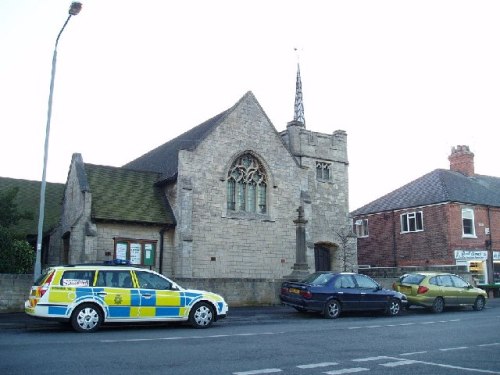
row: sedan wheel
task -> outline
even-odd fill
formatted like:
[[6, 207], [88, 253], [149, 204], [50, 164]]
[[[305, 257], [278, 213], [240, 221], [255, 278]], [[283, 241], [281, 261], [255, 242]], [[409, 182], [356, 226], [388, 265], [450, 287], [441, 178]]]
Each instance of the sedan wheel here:
[[475, 311], [479, 311], [483, 310], [483, 309], [485, 305], [485, 299], [483, 298], [484, 297], [478, 296], [475, 301], [473, 308]]
[[205, 328], [209, 327], [212, 323], [214, 319], [214, 315], [212, 307], [208, 303], [204, 302], [200, 302], [194, 306], [190, 312], [189, 317], [189, 321], [191, 325], [195, 328]]
[[437, 297], [434, 301], [433, 304], [431, 308], [432, 312], [437, 313], [441, 313], [444, 309], [444, 301], [441, 297]]
[[387, 315], [391, 316], [395, 316], [398, 315], [401, 309], [401, 305], [399, 300], [395, 299], [391, 299], [391, 301], [390, 301], [386, 311]]
[[336, 300], [331, 300], [326, 303], [324, 310], [324, 317], [328, 319], [334, 319], [338, 318], [341, 312], [341, 307], [340, 303]]

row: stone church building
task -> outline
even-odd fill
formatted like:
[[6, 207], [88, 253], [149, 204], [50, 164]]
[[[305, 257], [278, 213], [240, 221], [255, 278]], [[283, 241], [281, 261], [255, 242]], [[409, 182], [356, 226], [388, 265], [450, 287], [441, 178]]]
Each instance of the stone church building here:
[[[277, 131], [252, 92], [248, 92], [232, 107], [121, 167], [102, 166], [85, 163], [81, 154], [73, 154], [66, 184], [60, 225], [51, 234], [47, 260], [49, 264], [64, 263], [98, 262], [114, 259], [126, 259], [135, 264], [149, 267], [175, 279], [279, 280], [295, 271], [309, 273], [319, 270], [355, 270], [357, 266], [356, 239], [351, 234], [348, 204], [348, 165], [346, 133], [339, 129], [328, 135], [306, 129], [302, 97], [300, 69], [297, 75], [294, 119], [286, 125], [286, 130]], [[303, 228], [304, 245], [297, 241], [299, 224]], [[299, 210], [304, 216], [298, 225]]]

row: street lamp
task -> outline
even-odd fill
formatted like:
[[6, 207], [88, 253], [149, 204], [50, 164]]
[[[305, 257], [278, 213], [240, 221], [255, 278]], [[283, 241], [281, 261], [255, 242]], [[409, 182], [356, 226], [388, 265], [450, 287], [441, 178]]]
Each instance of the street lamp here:
[[41, 257], [43, 233], [43, 228], [45, 204], [46, 176], [48, 153], [49, 139], [52, 105], [54, 82], [56, 69], [57, 51], [58, 43], [62, 33], [63, 32], [71, 17], [78, 15], [83, 5], [79, 2], [73, 2], [70, 7], [68, 12], [69, 14], [56, 39], [53, 55], [52, 64], [50, 88], [49, 95], [47, 117], [44, 151], [43, 171], [40, 194], [39, 219], [38, 224], [38, 228], [34, 277], [35, 281], [40, 276], [41, 272]]

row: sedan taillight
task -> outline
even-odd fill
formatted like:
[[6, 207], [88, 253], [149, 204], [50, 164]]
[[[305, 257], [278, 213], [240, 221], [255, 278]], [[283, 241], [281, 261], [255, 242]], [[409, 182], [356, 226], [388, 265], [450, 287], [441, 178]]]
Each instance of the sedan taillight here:
[[310, 291], [306, 290], [301, 290], [300, 293], [301, 296], [307, 299], [311, 299], [312, 297], [312, 293]]
[[39, 296], [40, 297], [42, 297], [46, 292], [49, 288], [52, 281], [52, 279], [54, 275], [52, 272], [43, 285], [38, 288]]
[[417, 294], [424, 294], [430, 289], [424, 286], [419, 286], [417, 290]]

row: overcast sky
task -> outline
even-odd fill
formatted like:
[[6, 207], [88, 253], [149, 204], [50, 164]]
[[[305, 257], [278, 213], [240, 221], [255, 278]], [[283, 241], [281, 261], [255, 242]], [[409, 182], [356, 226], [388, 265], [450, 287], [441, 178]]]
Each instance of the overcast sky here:
[[[331, 134], [340, 128], [348, 134], [350, 205], [351, 211], [437, 168], [449, 168], [448, 157], [454, 145], [469, 145], [475, 156], [475, 173], [500, 177], [499, 149], [500, 107], [500, 1], [421, 0], [417, 1], [251, 0], [182, 0], [86, 0], [79, 16], [72, 17], [59, 42], [47, 172], [47, 181], [65, 183], [72, 153], [81, 153], [85, 162], [119, 167], [232, 106], [248, 91], [253, 92], [277, 130], [282, 131], [293, 117], [297, 57], [294, 48], [299, 49], [306, 123], [307, 130]], [[71, 0], [0, 0], [0, 123], [1, 129], [0, 176], [41, 181], [52, 55], [56, 37], [66, 19]]]

